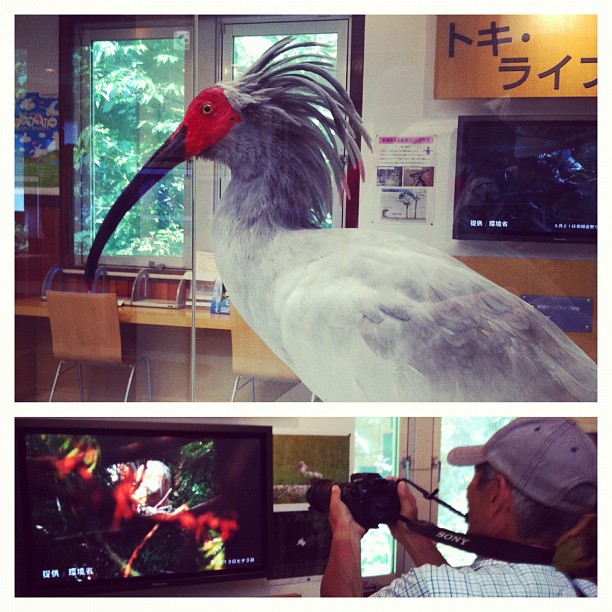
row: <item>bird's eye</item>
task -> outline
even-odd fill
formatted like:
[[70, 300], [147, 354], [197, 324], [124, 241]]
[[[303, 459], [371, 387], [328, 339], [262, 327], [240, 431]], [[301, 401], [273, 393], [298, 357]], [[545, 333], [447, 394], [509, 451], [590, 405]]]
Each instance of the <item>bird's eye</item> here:
[[202, 113], [206, 115], [211, 113], [212, 111], [212, 104], [210, 103], [205, 103], [202, 107], [201, 109]]

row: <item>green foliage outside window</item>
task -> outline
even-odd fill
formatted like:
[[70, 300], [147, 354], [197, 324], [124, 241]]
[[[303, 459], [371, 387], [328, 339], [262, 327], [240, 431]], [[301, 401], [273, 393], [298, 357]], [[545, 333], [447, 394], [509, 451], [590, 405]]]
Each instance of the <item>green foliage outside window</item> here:
[[[173, 38], [123, 41], [97, 41], [84, 50], [84, 59], [79, 65], [81, 83], [90, 89], [90, 96], [84, 95], [80, 101], [80, 109], [84, 117], [74, 160], [81, 178], [76, 187], [75, 200], [77, 204], [74, 240], [75, 253], [86, 255], [96, 232], [114, 201], [149, 157], [179, 125], [185, 111], [184, 90], [185, 72], [183, 51], [173, 49]], [[150, 255], [181, 257], [183, 253], [183, 220], [184, 214], [183, 165], [167, 176], [128, 213], [111, 238], [105, 251], [106, 255]]]

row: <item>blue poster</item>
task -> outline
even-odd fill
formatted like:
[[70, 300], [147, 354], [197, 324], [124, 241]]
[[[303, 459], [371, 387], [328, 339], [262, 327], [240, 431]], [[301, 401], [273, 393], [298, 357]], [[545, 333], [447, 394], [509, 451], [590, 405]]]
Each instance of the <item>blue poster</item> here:
[[[25, 187], [59, 187], [59, 161], [58, 96], [53, 94], [26, 93], [23, 97], [17, 99], [15, 105], [15, 144], [16, 174], [22, 174]], [[23, 172], [17, 172], [23, 167]]]

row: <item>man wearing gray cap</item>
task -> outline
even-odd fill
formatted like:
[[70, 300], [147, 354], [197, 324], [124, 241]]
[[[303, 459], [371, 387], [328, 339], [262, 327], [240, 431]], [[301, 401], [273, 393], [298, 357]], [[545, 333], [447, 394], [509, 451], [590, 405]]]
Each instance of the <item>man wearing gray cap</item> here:
[[[518, 418], [496, 432], [484, 446], [454, 448], [448, 455], [448, 463], [460, 466], [475, 466], [475, 474], [467, 490], [468, 506], [468, 535], [488, 536], [521, 544], [557, 550], [554, 564], [512, 563], [492, 558], [478, 557], [471, 566], [456, 568], [449, 566], [431, 539], [416, 534], [402, 521], [389, 525], [392, 534], [410, 555], [414, 565], [408, 572], [373, 595], [381, 597], [434, 597], [535, 596], [546, 597], [597, 596], [597, 588], [593, 579], [577, 578], [558, 569], [563, 550], [560, 543], [568, 540], [597, 508], [597, 464], [595, 443], [569, 418]], [[331, 496], [330, 511], [332, 542], [328, 563], [321, 585], [321, 596], [362, 596], [362, 585], [360, 570], [360, 541], [365, 531], [353, 518], [348, 508], [340, 499], [340, 489], [334, 485]], [[399, 481], [397, 487], [401, 515], [407, 519], [417, 520], [416, 502], [405, 481]], [[594, 575], [595, 569], [589, 563], [581, 575]]]

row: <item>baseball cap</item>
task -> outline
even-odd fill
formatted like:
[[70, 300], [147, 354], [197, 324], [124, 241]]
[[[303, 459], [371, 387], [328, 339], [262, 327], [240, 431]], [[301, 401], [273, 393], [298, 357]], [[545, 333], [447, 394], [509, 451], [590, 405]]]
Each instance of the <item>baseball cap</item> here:
[[[515, 488], [530, 498], [544, 505], [572, 514], [581, 514], [592, 511], [597, 489], [597, 457], [596, 446], [586, 433], [578, 427], [574, 420], [566, 418], [534, 418], [527, 417], [515, 419], [495, 433], [486, 444], [479, 446], [458, 447], [450, 451], [447, 459], [449, 464], [459, 466], [476, 465], [487, 462], [504, 475]], [[584, 494], [569, 500], [565, 497], [577, 487], [584, 486]]]

